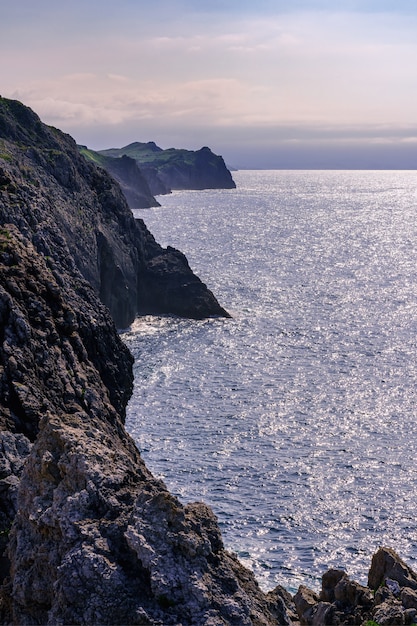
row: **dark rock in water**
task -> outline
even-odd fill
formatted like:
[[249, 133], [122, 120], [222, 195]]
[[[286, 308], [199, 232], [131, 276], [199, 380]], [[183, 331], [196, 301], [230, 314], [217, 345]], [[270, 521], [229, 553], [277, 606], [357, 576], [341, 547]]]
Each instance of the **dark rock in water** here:
[[[191, 273], [186, 257], [181, 252], [169, 246], [164, 253], [154, 257], [148, 262], [144, 286], [145, 292], [152, 295], [149, 301], [152, 305], [143, 307], [141, 312], [146, 313], [163, 312], [168, 313], [174, 309], [178, 314], [184, 316], [189, 298], [194, 302], [194, 309], [190, 317], [197, 319], [207, 317], [206, 312], [211, 305], [212, 295], [205, 285]], [[229, 317], [228, 313], [220, 307], [213, 310], [213, 315]]]
[[371, 622], [386, 626], [397, 624], [413, 624], [417, 615], [417, 595], [415, 590], [416, 574], [410, 567], [406, 565], [394, 551], [388, 548], [380, 548], [373, 557], [369, 575], [369, 586], [365, 587], [354, 581], [342, 570], [331, 569], [323, 575], [320, 597], [307, 587], [301, 586], [294, 597], [294, 601], [301, 624], [314, 626], [333, 625], [347, 626], [353, 624], [364, 624]]

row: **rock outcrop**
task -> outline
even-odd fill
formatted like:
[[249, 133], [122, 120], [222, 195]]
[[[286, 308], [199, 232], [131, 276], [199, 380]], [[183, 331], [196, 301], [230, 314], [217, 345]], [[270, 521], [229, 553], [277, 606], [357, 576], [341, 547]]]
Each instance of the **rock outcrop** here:
[[[0, 334], [0, 587], [0, 620], [2, 624], [89, 624], [191, 624], [200, 625], [242, 624], [277, 625], [276, 613], [286, 608], [265, 598], [251, 573], [224, 550], [217, 522], [211, 510], [200, 502], [183, 506], [146, 468], [132, 439], [124, 429], [125, 408], [133, 386], [132, 357], [118, 335], [107, 304], [116, 318], [127, 319], [138, 309], [179, 307], [184, 314], [184, 302], [189, 295], [196, 315], [202, 314], [203, 305], [219, 310], [178, 251], [161, 249], [141, 222], [134, 222], [119, 189], [108, 176], [83, 160], [71, 139], [43, 125], [33, 112], [16, 102], [0, 100]], [[127, 301], [125, 314], [119, 299]], [[166, 280], [165, 269], [173, 280]]]
[[[154, 282], [151, 292], [144, 287], [149, 283], [149, 271], [155, 279], [154, 264], [173, 254], [159, 246], [142, 221], [134, 219], [121, 190], [107, 172], [82, 158], [72, 138], [55, 129], [43, 124], [35, 113], [18, 102], [1, 98], [0, 106], [0, 224], [14, 223], [40, 253], [56, 262], [59, 270], [78, 271], [89, 283], [110, 311], [118, 327], [127, 327], [138, 313], [155, 312], [176, 314], [194, 318], [228, 315], [205, 285], [194, 275], [185, 261], [176, 263], [176, 280], [181, 289], [180, 296], [162, 280], [160, 286], [163, 298]], [[154, 299], [156, 293], [165, 304], [160, 310]]]
[[232, 189], [236, 186], [230, 173], [222, 157], [214, 154], [207, 146], [195, 151], [171, 148], [163, 150], [153, 142], [144, 143], [135, 142], [123, 148], [102, 150], [99, 154], [108, 157], [119, 158], [123, 156], [128, 156], [134, 159], [148, 182], [152, 193], [157, 194], [169, 193], [171, 190], [192, 189], [200, 190], [205, 189]]
[[[353, 624], [387, 626], [414, 624], [417, 620], [417, 575], [392, 549], [380, 548], [373, 556], [368, 576], [368, 586], [365, 587], [350, 579], [343, 570], [331, 569], [322, 576], [322, 588], [319, 595], [302, 585], [293, 599], [300, 624], [313, 626], [334, 625], [347, 626]], [[287, 602], [289, 611], [293, 609], [291, 602]]]
[[79, 274], [57, 272], [55, 263], [38, 252], [12, 223], [0, 231], [0, 307], [2, 333], [0, 383], [1, 414], [0, 533], [6, 551], [1, 566], [2, 581], [0, 613], [1, 624], [167, 624], [276, 624], [252, 575], [243, 568], [234, 557], [225, 552], [214, 514], [200, 502], [183, 506], [148, 472], [135, 446], [123, 427], [124, 410], [132, 388], [131, 356], [119, 338], [106, 308]]

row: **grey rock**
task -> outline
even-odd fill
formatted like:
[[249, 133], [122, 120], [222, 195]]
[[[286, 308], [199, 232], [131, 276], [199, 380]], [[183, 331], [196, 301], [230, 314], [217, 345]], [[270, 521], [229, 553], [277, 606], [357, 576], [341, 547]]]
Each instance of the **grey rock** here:
[[296, 609], [298, 615], [300, 619], [301, 624], [310, 624], [314, 613], [314, 610], [319, 601], [319, 597], [314, 591], [303, 585], [300, 585], [298, 590], [293, 599]]
[[403, 607], [407, 609], [417, 609], [417, 591], [406, 587], [401, 590], [401, 594], [400, 598]]
[[373, 619], [377, 622], [379, 626], [390, 626], [401, 625], [405, 624], [405, 617], [404, 612], [399, 602], [394, 601], [392, 602], [385, 602], [379, 605], [373, 614]]
[[296, 610], [296, 608], [291, 595], [286, 589], [279, 585], [269, 592], [268, 591], [267, 598], [270, 610], [277, 620], [277, 623], [283, 626], [289, 626], [298, 621], [298, 616]]
[[371, 566], [368, 577], [368, 586], [375, 590], [388, 578], [398, 582], [401, 587], [408, 587], [412, 589], [417, 589], [417, 576], [392, 549], [382, 547], [373, 555]]
[[[0, 129], [3, 148], [7, 158], [0, 160], [0, 224], [13, 223], [47, 260], [61, 278], [68, 272], [79, 272], [109, 309], [118, 328], [126, 328], [139, 312], [159, 312], [197, 318], [227, 315], [210, 290], [194, 275], [184, 257], [178, 258], [171, 276], [176, 283], [171, 285], [168, 297], [166, 281], [161, 281], [162, 297], [155, 282], [154, 259], [162, 260], [172, 254], [157, 243], [142, 221], [135, 220], [120, 187], [107, 172], [84, 159], [71, 137], [43, 124], [35, 113], [17, 101], [0, 98]], [[161, 298], [165, 304], [163, 310], [157, 310]]]

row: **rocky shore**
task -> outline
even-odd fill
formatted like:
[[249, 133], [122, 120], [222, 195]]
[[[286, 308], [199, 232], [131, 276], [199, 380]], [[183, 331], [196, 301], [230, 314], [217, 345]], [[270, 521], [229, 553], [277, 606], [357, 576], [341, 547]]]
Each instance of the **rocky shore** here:
[[281, 587], [264, 594], [252, 574], [224, 547], [214, 512], [201, 502], [183, 505], [148, 471], [134, 443], [124, 428], [125, 410], [133, 387], [132, 358], [116, 329], [127, 326], [139, 312], [169, 313], [197, 318], [228, 315], [206, 286], [193, 274], [181, 252], [160, 247], [141, 221], [135, 221], [117, 184], [107, 173], [83, 159], [71, 137], [44, 125], [34, 113], [20, 103], [0, 98], [0, 591], [0, 623], [7, 625], [172, 625], [219, 626], [223, 625], [362, 624], [372, 619], [379, 624], [410, 624], [417, 620], [417, 577], [393, 551], [382, 548], [373, 558], [367, 588], [355, 583], [340, 569], [324, 573], [320, 595], [302, 586], [293, 598]]

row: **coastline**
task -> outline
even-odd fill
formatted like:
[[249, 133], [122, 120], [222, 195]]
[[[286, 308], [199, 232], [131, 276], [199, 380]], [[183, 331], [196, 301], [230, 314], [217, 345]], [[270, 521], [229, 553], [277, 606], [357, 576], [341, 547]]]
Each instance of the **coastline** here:
[[381, 626], [394, 616], [407, 624], [417, 615], [417, 577], [392, 551], [384, 549], [376, 554], [367, 589], [349, 580], [344, 573], [325, 573], [320, 597], [304, 587], [292, 599], [282, 587], [267, 593], [261, 591], [252, 573], [224, 548], [216, 517], [204, 503], [182, 504], [149, 472], [124, 425], [126, 407], [133, 385], [132, 358], [115, 329], [129, 322], [140, 309], [167, 312], [167, 301], [184, 299], [184, 269], [190, 304], [187, 314], [201, 317], [227, 314], [211, 293], [191, 272], [182, 254], [172, 250], [163, 251], [143, 225], [136, 225], [116, 183], [80, 158], [74, 142], [55, 129], [46, 128], [30, 109], [2, 100], [0, 193], [1, 230], [0, 234], [2, 343], [1, 352], [1, 548], [6, 551], [1, 563], [2, 582], [0, 612], [3, 624], [189, 624], [215, 626], [222, 624], [248, 625], [346, 623], [378, 617]]

